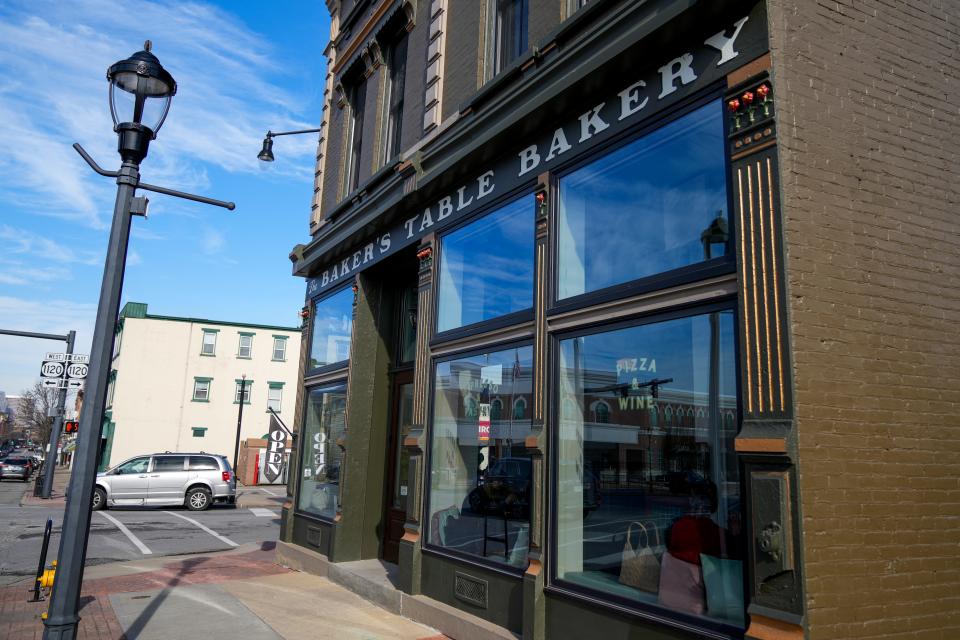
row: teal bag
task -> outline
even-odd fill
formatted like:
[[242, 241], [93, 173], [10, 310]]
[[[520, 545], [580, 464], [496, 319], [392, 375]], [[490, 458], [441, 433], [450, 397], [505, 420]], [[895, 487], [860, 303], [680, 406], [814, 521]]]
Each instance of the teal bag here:
[[742, 627], [744, 623], [744, 600], [743, 569], [742, 562], [738, 560], [723, 559], [708, 555], [700, 554], [703, 578], [705, 586], [708, 614], [712, 617], [722, 618]]

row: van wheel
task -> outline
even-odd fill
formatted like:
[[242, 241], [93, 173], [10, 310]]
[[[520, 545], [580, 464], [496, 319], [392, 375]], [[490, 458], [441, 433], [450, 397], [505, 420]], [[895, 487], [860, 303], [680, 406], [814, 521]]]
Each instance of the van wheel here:
[[202, 511], [208, 509], [211, 503], [211, 494], [206, 488], [196, 487], [187, 491], [185, 502], [188, 509], [192, 511]]
[[97, 511], [106, 508], [106, 494], [104, 490], [100, 487], [96, 487], [92, 499], [92, 510]]

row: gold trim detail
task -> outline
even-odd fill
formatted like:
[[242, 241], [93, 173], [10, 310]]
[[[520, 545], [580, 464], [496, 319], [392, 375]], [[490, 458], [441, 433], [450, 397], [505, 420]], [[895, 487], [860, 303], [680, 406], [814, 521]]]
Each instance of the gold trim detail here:
[[751, 264], [753, 299], [753, 315], [756, 331], [756, 338], [754, 342], [756, 355], [757, 375], [757, 387], [758, 411], [763, 414], [764, 408], [764, 402], [761, 373], [760, 369], [761, 357], [760, 349], [759, 310], [757, 286], [756, 244], [753, 237], [755, 228], [754, 211], [754, 195], [752, 169], [748, 165], [747, 169], [748, 187], [749, 221], [751, 236]]
[[762, 165], [758, 160], [757, 164], [758, 174], [758, 205], [759, 209], [758, 220], [758, 225], [760, 236], [760, 249], [763, 284], [762, 288], [765, 330], [764, 339], [764, 349], [766, 353], [767, 374], [768, 386], [767, 391], [770, 409], [774, 410], [773, 387], [772, 348], [771, 340], [770, 313], [767, 286], [769, 271], [767, 267], [767, 246], [764, 225], [764, 206], [762, 172]]
[[746, 269], [746, 231], [744, 215], [743, 188], [743, 170], [738, 168], [738, 186], [740, 221], [741, 265], [743, 296], [743, 315], [745, 330], [745, 335], [747, 378], [747, 411], [753, 413], [753, 398], [752, 369], [749, 355], [750, 333], [750, 320], [748, 310], [748, 291], [746, 285], [747, 276]]

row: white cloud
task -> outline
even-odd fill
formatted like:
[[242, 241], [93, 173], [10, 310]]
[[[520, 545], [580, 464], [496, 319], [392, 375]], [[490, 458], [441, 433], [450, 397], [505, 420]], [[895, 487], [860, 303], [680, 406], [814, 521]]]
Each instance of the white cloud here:
[[[0, 316], [3, 320], [3, 328], [7, 329], [64, 335], [70, 330], [77, 331], [75, 353], [89, 353], [96, 313], [96, 304], [80, 304], [63, 300], [51, 300], [43, 302], [10, 296], [0, 296]], [[18, 394], [39, 379], [40, 364], [44, 354], [50, 351], [62, 351], [65, 347], [64, 342], [0, 335], [0, 351], [3, 355], [3, 365], [0, 369], [0, 389], [10, 394]]]
[[[6, 149], [0, 157], [0, 199], [38, 214], [66, 219], [99, 229], [108, 225], [114, 190], [112, 182], [93, 173], [69, 146], [77, 140], [107, 169], [118, 163], [107, 101], [106, 68], [143, 47], [143, 24], [154, 42], [154, 53], [179, 82], [168, 119], [151, 149], [143, 180], [185, 190], [204, 190], [210, 183], [202, 163], [209, 163], [231, 172], [258, 172], [256, 154], [265, 129], [295, 129], [315, 127], [320, 113], [299, 117], [306, 105], [270, 79], [297, 69], [274, 63], [269, 42], [223, 10], [203, 3], [136, 2], [136, 20], [129, 20], [130, 4], [105, 0], [77, 0], [72, 2], [12, 1], [0, 6], [0, 137]], [[309, 178], [317, 139], [309, 135], [285, 140], [283, 157], [273, 169], [278, 173]]]
[[222, 233], [212, 228], [208, 227], [204, 231], [201, 241], [202, 247], [204, 251], [207, 255], [211, 255], [219, 253], [225, 245], [225, 239]]

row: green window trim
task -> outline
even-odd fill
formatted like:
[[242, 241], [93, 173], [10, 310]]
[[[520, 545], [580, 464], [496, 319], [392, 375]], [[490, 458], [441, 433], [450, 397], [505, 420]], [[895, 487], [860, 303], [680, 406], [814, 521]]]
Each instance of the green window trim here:
[[[236, 357], [239, 359], [252, 359], [252, 352], [253, 338], [256, 334], [253, 332], [244, 332], [238, 332], [238, 337]], [[249, 355], [241, 355], [241, 351], [243, 347], [242, 341], [244, 337], [249, 338], [249, 348], [248, 346]]]
[[[202, 333], [201, 344], [201, 350], [200, 357], [216, 357], [217, 335], [220, 330], [216, 329], [201, 328]], [[214, 334], [214, 353], [204, 353], [203, 349], [204, 347], [206, 334]]]
[[243, 336], [255, 336], [256, 334], [256, 332], [245, 332], [242, 331], [238, 332], [238, 335]]
[[[252, 404], [252, 392], [253, 380], [247, 379], [245, 382], [245, 394], [247, 398], [244, 402], [246, 406]], [[240, 383], [244, 381], [243, 379], [235, 379], [236, 387], [235, 385], [234, 399], [233, 404], [238, 405], [237, 395]]]
[[192, 437], [200, 438], [205, 437], [205, 432], [209, 429], [205, 427], [192, 427]]
[[[191, 402], [198, 402], [209, 403], [212, 390], [212, 377], [206, 377], [194, 376], [194, 385], [191, 394]], [[207, 398], [196, 398], [196, 386], [198, 382], [207, 382]]]
[[285, 383], [286, 382], [277, 382], [272, 381], [268, 382], [268, 387], [273, 389], [278, 388], [282, 389], [284, 387]]

